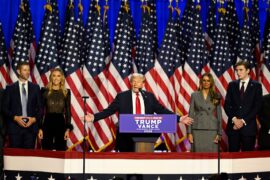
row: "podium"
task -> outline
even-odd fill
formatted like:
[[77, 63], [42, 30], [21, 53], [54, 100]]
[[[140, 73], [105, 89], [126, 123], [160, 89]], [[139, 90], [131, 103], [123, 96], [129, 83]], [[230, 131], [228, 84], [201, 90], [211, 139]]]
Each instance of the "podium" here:
[[161, 133], [176, 133], [177, 117], [175, 114], [120, 114], [119, 117], [119, 133], [128, 133], [129, 136], [131, 136], [133, 141], [134, 141], [135, 147], [134, 151], [137, 152], [153, 152], [154, 150], [154, 145]]

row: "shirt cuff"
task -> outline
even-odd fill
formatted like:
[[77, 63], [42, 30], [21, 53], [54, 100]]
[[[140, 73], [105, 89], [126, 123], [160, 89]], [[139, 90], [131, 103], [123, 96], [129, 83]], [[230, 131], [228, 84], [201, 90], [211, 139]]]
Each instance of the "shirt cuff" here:
[[244, 125], [246, 126], [247, 125], [244, 119], [241, 119]]
[[237, 118], [234, 116], [232, 119], [232, 123], [234, 124], [234, 122]]

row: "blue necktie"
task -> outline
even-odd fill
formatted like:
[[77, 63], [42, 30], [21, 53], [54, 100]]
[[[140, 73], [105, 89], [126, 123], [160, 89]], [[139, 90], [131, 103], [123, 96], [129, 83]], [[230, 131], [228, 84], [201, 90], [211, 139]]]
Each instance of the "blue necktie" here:
[[22, 114], [23, 112], [22, 116], [27, 117], [27, 95], [25, 87], [25, 83], [23, 83], [22, 86], [22, 99], [21, 97], [22, 103], [21, 101], [22, 105]]

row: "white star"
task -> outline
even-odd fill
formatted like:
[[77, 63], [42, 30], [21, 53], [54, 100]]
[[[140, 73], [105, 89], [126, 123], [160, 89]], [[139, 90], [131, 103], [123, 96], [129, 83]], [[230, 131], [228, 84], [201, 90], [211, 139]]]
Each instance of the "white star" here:
[[86, 179], [89, 180], [96, 180], [98, 179], [94, 179], [92, 175], [90, 178], [91, 179]]
[[261, 179], [257, 173], [257, 177], [253, 178], [256, 180], [261, 180]]
[[18, 180], [22, 179], [22, 176], [20, 176], [19, 172], [17, 176], [15, 176], [16, 180]]
[[52, 175], [47, 179], [50, 180], [55, 180], [52, 176]]
[[162, 179], [158, 176], [157, 180], [161, 180]]
[[204, 175], [201, 180], [205, 180]]
[[243, 177], [243, 174], [239, 180], [245, 180], [247, 179]]
[[184, 180], [181, 175], [179, 178], [179, 180]]

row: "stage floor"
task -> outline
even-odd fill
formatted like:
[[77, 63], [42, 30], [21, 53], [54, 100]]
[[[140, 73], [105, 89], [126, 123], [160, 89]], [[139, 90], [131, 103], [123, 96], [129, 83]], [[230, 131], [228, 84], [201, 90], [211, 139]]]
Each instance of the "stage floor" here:
[[[4, 149], [5, 179], [28, 179], [32, 180], [39, 179], [53, 180], [76, 179], [81, 180], [85, 179], [96, 180], [106, 180], [118, 178], [127, 179], [162, 180], [207, 179], [218, 172], [218, 155], [215, 153], [165, 153], [115, 153], [111, 152], [107, 153], [85, 153], [85, 168], [83, 166], [83, 153], [79, 152], [68, 152], [15, 149]], [[234, 180], [239, 179], [253, 179], [257, 180], [269, 179], [270, 175], [270, 151], [256, 151], [258, 152], [224, 153], [220, 153], [220, 172], [226, 172], [228, 175], [228, 179]], [[85, 169], [85, 173], [83, 173], [83, 169]]]

